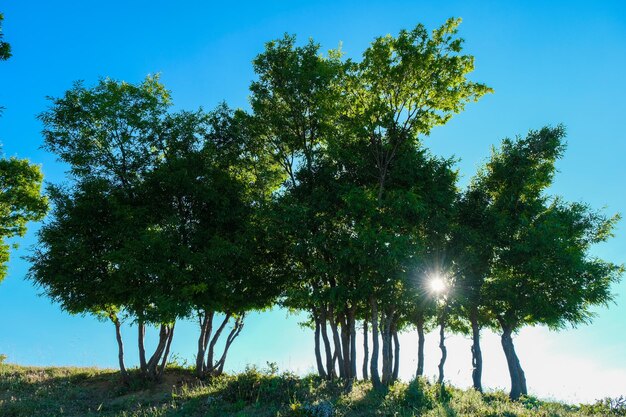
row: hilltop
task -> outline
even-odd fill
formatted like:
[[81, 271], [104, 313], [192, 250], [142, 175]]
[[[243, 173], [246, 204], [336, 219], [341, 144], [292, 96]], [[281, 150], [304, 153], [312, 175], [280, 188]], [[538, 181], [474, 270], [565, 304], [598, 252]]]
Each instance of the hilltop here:
[[385, 394], [373, 391], [369, 382], [356, 381], [351, 392], [346, 393], [341, 382], [322, 381], [316, 375], [301, 378], [289, 373], [279, 374], [274, 367], [264, 370], [249, 367], [245, 372], [235, 375], [226, 375], [207, 381], [198, 380], [190, 370], [180, 367], [169, 367], [161, 383], [145, 383], [134, 375], [128, 387], [121, 385], [118, 371], [92, 368], [56, 367], [28, 367], [11, 364], [0, 364], [0, 413], [3, 417], [72, 416], [144, 417], [179, 416], [235, 416], [239, 417], [300, 416], [320, 417], [327, 416], [359, 416], [498, 417], [595, 417], [611, 415], [626, 415], [623, 409], [612, 409], [608, 402], [576, 406], [524, 397], [518, 402], [510, 401], [506, 393], [497, 391], [481, 394], [473, 390], [462, 390], [452, 387], [442, 388], [425, 380], [393, 384]]

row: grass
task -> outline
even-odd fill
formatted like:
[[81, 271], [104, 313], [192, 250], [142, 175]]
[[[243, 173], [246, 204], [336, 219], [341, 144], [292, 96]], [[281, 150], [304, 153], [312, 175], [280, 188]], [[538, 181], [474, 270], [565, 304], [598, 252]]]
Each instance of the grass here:
[[275, 367], [265, 370], [250, 368], [241, 374], [224, 376], [207, 381], [198, 380], [190, 370], [179, 367], [169, 368], [161, 384], [145, 383], [134, 374], [128, 387], [121, 384], [118, 372], [93, 368], [53, 367], [27, 367], [0, 363], [0, 417], [75, 416], [157, 417], [174, 416], [209, 416], [256, 417], [282, 416], [305, 417], [415, 416], [436, 417], [573, 417], [626, 416], [626, 409], [615, 405], [619, 402], [606, 400], [592, 405], [573, 406], [560, 403], [541, 401], [533, 397], [526, 397], [516, 402], [510, 401], [505, 392], [491, 392], [484, 395], [472, 390], [462, 390], [450, 387], [443, 389], [424, 380], [394, 384], [384, 393], [373, 391], [369, 382], [357, 382], [348, 394], [339, 382], [323, 381], [313, 376], [301, 378], [289, 373], [277, 374]]

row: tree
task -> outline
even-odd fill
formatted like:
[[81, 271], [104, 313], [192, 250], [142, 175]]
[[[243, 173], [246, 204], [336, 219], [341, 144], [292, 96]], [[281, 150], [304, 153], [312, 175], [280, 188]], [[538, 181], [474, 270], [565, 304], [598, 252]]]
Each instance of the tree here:
[[4, 19], [4, 15], [0, 12], [0, 60], [6, 60], [10, 58], [12, 56], [10, 44], [3, 40], [4, 36], [2, 32], [2, 23]]
[[28, 160], [12, 157], [0, 159], [0, 283], [6, 276], [11, 244], [6, 240], [19, 236], [23, 236], [26, 232], [26, 226], [29, 221], [41, 221], [47, 212], [48, 205], [47, 198], [41, 195], [41, 189], [43, 177], [39, 166], [31, 164]]
[[554, 163], [563, 154], [565, 130], [562, 126], [530, 132], [525, 139], [504, 140], [499, 150], [494, 150], [490, 160], [474, 181], [473, 188], [483, 191], [488, 198], [489, 218], [493, 219], [493, 224], [484, 227], [495, 227], [495, 253], [491, 261], [489, 274], [483, 284], [482, 303], [498, 324], [502, 332], [502, 342], [511, 378], [511, 398], [516, 399], [527, 392], [525, 376], [514, 348], [512, 335], [525, 325], [545, 325], [553, 329], [589, 322], [593, 318], [592, 306], [605, 305], [613, 299], [609, 286], [619, 280], [623, 267], [593, 257], [589, 252], [592, 245], [606, 240], [610, 237], [618, 216], [608, 217], [582, 203], [566, 203], [559, 198], [546, 196], [546, 190], [552, 183], [555, 170]]
[[[266, 201], [275, 182], [271, 169], [256, 148], [258, 141], [250, 132], [250, 118], [242, 112], [232, 112], [224, 104], [208, 115], [202, 111], [169, 113], [169, 94], [156, 77], [148, 77], [143, 83], [136, 85], [106, 79], [90, 90], [78, 84], [59, 99], [54, 99], [52, 108], [40, 116], [44, 124], [45, 146], [70, 165], [71, 182], [68, 187], [51, 187], [55, 208], [52, 221], [42, 227], [39, 246], [32, 258], [31, 278], [44, 288], [45, 292], [71, 313], [90, 313], [109, 318], [115, 325], [122, 376], [126, 376], [120, 322], [125, 316], [137, 323], [140, 372], [148, 379], [160, 379], [165, 369], [177, 319], [193, 317], [200, 320], [200, 336], [198, 342], [197, 371], [200, 376], [222, 373], [229, 347], [242, 329], [246, 311], [267, 307], [280, 290], [279, 283], [268, 278], [272, 260], [264, 223]], [[147, 357], [144, 344], [146, 325], [159, 327], [159, 341], [152, 355]], [[231, 318], [235, 325], [227, 335], [224, 351], [214, 359], [214, 347]], [[224, 319], [212, 335], [214, 316], [224, 313]], [[92, 218], [102, 219], [93, 225]]]
[[495, 251], [495, 221], [489, 208], [489, 194], [474, 181], [466, 191], [460, 194], [457, 206], [456, 217], [451, 240], [451, 251], [456, 260], [457, 267], [455, 273], [455, 297], [456, 301], [453, 313], [461, 322], [469, 322], [469, 329], [463, 328], [464, 333], [470, 333], [472, 338], [472, 377], [474, 389], [482, 392], [482, 370], [483, 366], [482, 353], [480, 345], [480, 333], [482, 326], [494, 327], [493, 318], [485, 311], [484, 302], [484, 283], [489, 274]]
[[[268, 307], [281, 290], [280, 284], [267, 272], [272, 269], [272, 255], [264, 229], [264, 221], [266, 200], [273, 183], [255, 148], [255, 138], [249, 134], [249, 117], [240, 111], [234, 112], [223, 104], [207, 116], [201, 112], [177, 114], [166, 119], [161, 135], [162, 161], [146, 177], [142, 200], [148, 202], [150, 227], [146, 229], [145, 240], [137, 239], [137, 249], [145, 254], [141, 257], [154, 260], [150, 263], [151, 274], [165, 276], [170, 289], [166, 298], [177, 300], [177, 311], [190, 311], [184, 314], [198, 319], [200, 327], [196, 360], [196, 371], [199, 376], [216, 375], [222, 373], [229, 348], [242, 329], [245, 313], [250, 310]], [[223, 353], [214, 355], [217, 342], [231, 319], [235, 322], [227, 334]], [[213, 326], [217, 314], [224, 314], [221, 324]]]
[[[155, 143], [170, 104], [169, 94], [156, 77], [147, 77], [141, 84], [135, 85], [108, 79], [101, 80], [96, 87], [89, 89], [78, 83], [61, 98], [53, 99], [51, 108], [39, 116], [44, 125], [44, 147], [58, 155], [60, 160], [68, 164], [71, 181], [65, 187], [51, 186], [49, 191], [54, 204], [53, 218], [43, 226], [39, 234], [39, 244], [32, 256], [31, 278], [70, 313], [89, 313], [107, 317], [115, 324], [122, 377], [126, 377], [123, 361], [123, 345], [120, 332], [120, 321], [125, 314], [137, 321], [141, 372], [148, 378], [158, 378], [166, 363], [166, 350], [173, 334], [173, 323], [179, 313], [173, 303], [163, 303], [161, 294], [167, 283], [164, 276], [148, 274], [149, 259], [141, 258], [132, 245], [137, 237], [143, 237], [147, 226], [146, 208], [139, 197], [146, 174], [158, 163], [160, 156]], [[160, 326], [160, 343], [151, 358], [146, 362], [143, 342], [144, 322]]]
[[[388, 378], [391, 339], [388, 327], [397, 327], [397, 307], [392, 300], [397, 300], [394, 291], [402, 280], [407, 259], [419, 252], [415, 247], [398, 245], [397, 234], [387, 222], [388, 218], [400, 219], [387, 214], [387, 210], [403, 201], [419, 202], [421, 198], [406, 201], [400, 190], [393, 189], [390, 179], [394, 171], [420, 147], [419, 138], [430, 133], [435, 126], [444, 124], [456, 113], [460, 112], [468, 102], [475, 101], [492, 90], [483, 84], [468, 81], [467, 76], [473, 69], [473, 56], [461, 54], [463, 40], [456, 37], [460, 19], [449, 19], [445, 24], [429, 33], [422, 24], [411, 31], [401, 31], [397, 37], [386, 36], [376, 39], [363, 55], [363, 60], [350, 66], [347, 91], [349, 108], [350, 131], [366, 152], [362, 163], [371, 179], [367, 186], [375, 192], [377, 216], [367, 223], [380, 239], [370, 247], [369, 252], [377, 254], [377, 260], [396, 255], [396, 266], [389, 270], [378, 265], [371, 271], [376, 278], [369, 284], [373, 334], [372, 365], [371, 375], [375, 386], [379, 387], [377, 366], [379, 350], [376, 314], [381, 314], [382, 329], [383, 371], [382, 386], [392, 380]], [[426, 236], [415, 232], [425, 229], [423, 224], [415, 223], [408, 233], [399, 235], [417, 241]], [[409, 186], [419, 191], [428, 189], [417, 181]], [[408, 223], [399, 222], [396, 226], [404, 229]], [[408, 221], [424, 221], [420, 217], [412, 219]], [[387, 250], [394, 247], [393, 255]], [[421, 246], [427, 247], [422, 239]]]
[[[396, 38], [388, 36], [376, 39], [364, 53], [362, 62], [342, 61], [340, 52], [332, 51], [325, 57], [318, 53], [319, 47], [311, 42], [303, 47], [296, 47], [294, 38], [289, 36], [267, 44], [266, 51], [254, 61], [259, 80], [252, 85], [252, 107], [270, 152], [285, 171], [285, 180], [278, 198], [285, 213], [281, 218], [294, 220], [282, 223], [287, 237], [290, 264], [284, 268], [297, 276], [285, 300], [288, 306], [311, 311], [311, 324], [316, 330], [316, 360], [320, 375], [331, 377], [338, 362], [340, 376], [350, 380], [356, 375], [355, 334], [357, 313], [372, 323], [373, 343], [370, 373], [376, 387], [382, 386], [378, 370], [380, 328], [383, 342], [383, 385], [394, 380], [394, 354], [400, 347], [391, 345], [399, 328], [400, 304], [386, 300], [399, 300], [405, 297], [409, 273], [426, 246], [427, 214], [450, 203], [431, 201], [429, 192], [438, 197], [452, 195], [448, 163], [427, 156], [417, 139], [462, 110], [467, 102], [474, 101], [491, 90], [485, 85], [469, 81], [466, 76], [473, 70], [473, 57], [461, 54], [462, 40], [455, 37], [459, 20], [452, 19], [430, 34], [421, 24], [411, 31], [402, 31]], [[320, 335], [327, 361], [322, 360]], [[328, 324], [332, 333], [332, 347], [326, 329]]]
[[[283, 170], [283, 182], [281, 190], [275, 194], [273, 240], [285, 242], [284, 250], [287, 263], [280, 268], [281, 275], [293, 277], [284, 305], [309, 311], [316, 328], [316, 358], [320, 375], [324, 377], [335, 376], [335, 357], [339, 363], [340, 374], [344, 377], [346, 369], [337, 324], [338, 314], [329, 303], [332, 296], [331, 283], [335, 279], [327, 264], [328, 247], [334, 237], [324, 232], [332, 230], [320, 211], [338, 202], [334, 194], [325, 193], [338, 185], [329, 180], [332, 172], [324, 162], [324, 149], [330, 137], [337, 135], [336, 121], [340, 110], [341, 95], [338, 86], [344, 71], [339, 52], [331, 52], [327, 58], [319, 55], [319, 46], [311, 41], [302, 47], [295, 46], [295, 37], [287, 35], [283, 38], [268, 43], [264, 52], [254, 60], [254, 68], [259, 77], [251, 86], [251, 100], [258, 135], [263, 139], [267, 152]], [[326, 362], [322, 364], [319, 339], [320, 333], [323, 337]], [[329, 323], [333, 332], [334, 354], [327, 331]]]
[[124, 307], [123, 291], [125, 285], [116, 281], [115, 271], [109, 258], [111, 252], [117, 248], [128, 223], [120, 208], [114, 191], [108, 182], [100, 179], [82, 181], [70, 190], [49, 184], [47, 193], [51, 200], [53, 209], [50, 218], [38, 232], [38, 245], [28, 259], [32, 264], [28, 276], [54, 301], [59, 303], [64, 310], [72, 314], [92, 314], [98, 318], [111, 320], [115, 327], [116, 340], [118, 344], [118, 357], [122, 378], [127, 379], [127, 373], [124, 358], [124, 349], [121, 331], [122, 311]]

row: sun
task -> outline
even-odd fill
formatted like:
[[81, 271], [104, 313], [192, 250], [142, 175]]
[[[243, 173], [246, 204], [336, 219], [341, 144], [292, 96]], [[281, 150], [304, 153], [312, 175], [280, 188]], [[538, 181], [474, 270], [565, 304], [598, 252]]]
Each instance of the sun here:
[[442, 293], [446, 291], [447, 287], [447, 285], [443, 277], [437, 275], [432, 277], [431, 277], [428, 283], [429, 286], [431, 290], [435, 293]]

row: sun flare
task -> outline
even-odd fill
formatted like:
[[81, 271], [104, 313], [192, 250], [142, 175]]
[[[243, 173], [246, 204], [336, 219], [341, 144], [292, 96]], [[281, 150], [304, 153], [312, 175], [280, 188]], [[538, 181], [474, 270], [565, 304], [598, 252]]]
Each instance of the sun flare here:
[[447, 287], [445, 280], [440, 276], [433, 276], [429, 281], [429, 286], [431, 290], [432, 291], [436, 293], [444, 293]]

